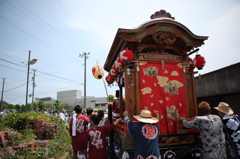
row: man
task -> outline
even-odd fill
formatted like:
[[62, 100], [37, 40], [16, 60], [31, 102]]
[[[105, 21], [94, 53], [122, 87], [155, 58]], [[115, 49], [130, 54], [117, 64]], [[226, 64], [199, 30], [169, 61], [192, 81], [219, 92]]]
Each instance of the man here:
[[180, 117], [180, 120], [183, 120], [183, 125], [188, 128], [195, 128], [199, 129], [200, 134], [203, 147], [203, 159], [226, 159], [225, 139], [223, 131], [223, 125], [219, 116], [210, 114], [211, 108], [209, 104], [207, 102], [203, 101], [204, 102], [199, 103], [198, 107], [199, 113], [202, 116], [196, 116], [195, 119], [191, 120], [187, 120], [183, 117]]
[[87, 126], [89, 123], [89, 118], [81, 114], [82, 110], [82, 108], [80, 105], [76, 105], [74, 108], [74, 112], [75, 110], [76, 114], [74, 114], [70, 120], [69, 128], [70, 136], [71, 134], [72, 143], [73, 155], [73, 159], [77, 159], [78, 152], [79, 154], [79, 159], [84, 159], [84, 157], [87, 157], [85, 153], [87, 148], [87, 143], [85, 143], [83, 138], [84, 136], [85, 131], [87, 130]]
[[59, 114], [60, 117], [64, 122], [66, 118], [64, 114], [66, 112], [64, 111], [66, 110], [62, 109]]
[[219, 115], [222, 119], [224, 130], [225, 135], [226, 139], [227, 147], [229, 149], [230, 155], [232, 159], [240, 159], [240, 119], [238, 115], [234, 115], [234, 111], [228, 106], [230, 105], [224, 102], [220, 102], [218, 106], [213, 108], [219, 111], [218, 112]]
[[106, 159], [108, 158], [106, 146], [106, 137], [115, 127], [121, 119], [120, 118], [116, 120], [113, 124], [101, 126], [98, 126], [99, 123], [101, 118], [98, 115], [94, 114], [90, 117], [90, 120], [91, 128], [87, 130], [84, 136], [84, 141], [89, 142], [88, 157], [89, 155], [88, 159]]
[[[120, 98], [119, 90], [116, 90], [116, 91], [115, 95], [117, 99], [113, 101], [112, 111], [113, 113], [113, 117], [115, 118], [119, 118], [120, 116], [120, 101], [119, 96]], [[124, 100], [122, 104], [123, 106], [123, 111], [124, 109], [124, 104], [125, 106]]]
[[148, 158], [161, 159], [160, 152], [158, 145], [158, 128], [155, 124], [160, 120], [158, 118], [152, 117], [151, 112], [148, 110], [142, 110], [140, 114], [141, 115], [132, 116], [137, 120], [141, 122], [139, 123], [135, 123], [131, 122], [128, 116], [128, 112], [126, 111], [123, 113], [124, 119], [127, 123], [127, 128], [129, 132], [133, 137], [135, 140], [135, 153], [134, 158], [146, 159]]

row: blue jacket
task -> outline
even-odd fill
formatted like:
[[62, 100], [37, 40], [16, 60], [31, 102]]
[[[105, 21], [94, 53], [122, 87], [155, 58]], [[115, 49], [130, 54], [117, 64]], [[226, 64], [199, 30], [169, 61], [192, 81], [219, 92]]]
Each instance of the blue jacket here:
[[158, 128], [155, 124], [141, 123], [143, 122], [138, 123], [134, 123], [130, 121], [128, 117], [125, 117], [124, 119], [127, 123], [127, 127], [129, 132], [133, 137], [135, 140], [135, 153], [134, 158], [137, 159], [159, 159], [161, 158], [158, 143]]

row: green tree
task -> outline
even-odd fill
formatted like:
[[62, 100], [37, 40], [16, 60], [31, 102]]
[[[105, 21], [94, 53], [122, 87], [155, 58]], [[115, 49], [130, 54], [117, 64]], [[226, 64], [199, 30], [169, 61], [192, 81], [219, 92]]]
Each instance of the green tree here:
[[40, 101], [37, 103], [39, 110], [44, 110], [45, 106], [45, 103], [42, 101]]
[[21, 105], [17, 104], [16, 103], [15, 108], [19, 113], [21, 109]]
[[67, 111], [72, 111], [73, 109], [73, 107], [67, 103], [64, 103], [59, 106], [60, 111], [61, 109], [65, 109]]
[[39, 108], [38, 109], [38, 105], [35, 101], [34, 104], [34, 106], [33, 107], [36, 112]]
[[113, 95], [109, 95], [107, 98], [107, 101], [112, 102], [115, 100], [114, 96]]
[[27, 111], [31, 111], [32, 109], [32, 104], [31, 103], [27, 103]]
[[24, 112], [26, 111], [26, 107], [23, 103], [21, 106], [21, 111]]
[[45, 106], [45, 108], [49, 109], [53, 109], [54, 107], [54, 105], [49, 103], [46, 103]]
[[8, 104], [8, 109], [15, 109], [15, 105], [13, 104]]
[[60, 102], [59, 100], [56, 100], [54, 104], [54, 108], [58, 110], [59, 110]]

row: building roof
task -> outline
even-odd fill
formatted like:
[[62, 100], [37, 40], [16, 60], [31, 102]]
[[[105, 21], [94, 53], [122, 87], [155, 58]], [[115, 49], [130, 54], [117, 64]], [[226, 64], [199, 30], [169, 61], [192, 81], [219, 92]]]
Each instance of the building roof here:
[[[150, 50], [156, 49], [161, 50], [168, 50], [173, 53], [181, 55], [186, 53], [194, 49], [203, 45], [204, 41], [208, 39], [208, 36], [199, 36], [192, 33], [187, 27], [180, 23], [176, 21], [174, 17], [173, 18], [169, 12], [168, 14], [165, 10], [161, 10], [156, 12], [150, 16], [151, 20], [147, 21], [139, 26], [135, 28], [131, 29], [127, 29], [119, 28], [116, 34], [108, 55], [106, 61], [104, 65], [104, 70], [109, 71], [117, 58], [119, 54], [123, 49], [127, 48], [131, 50], [135, 53], [140, 53], [146, 51], [146, 47]], [[162, 39], [167, 40], [163, 41]]]

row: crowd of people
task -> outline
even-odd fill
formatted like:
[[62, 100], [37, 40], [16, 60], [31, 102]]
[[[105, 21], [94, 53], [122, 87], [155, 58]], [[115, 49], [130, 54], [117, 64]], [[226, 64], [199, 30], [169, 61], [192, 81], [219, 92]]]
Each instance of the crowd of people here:
[[[211, 114], [211, 109], [210, 104], [204, 101], [198, 104], [198, 108], [199, 116], [197, 116], [191, 120], [187, 119], [184, 117], [180, 117], [185, 127], [190, 128], [195, 128], [199, 129], [203, 150], [203, 159], [227, 159], [227, 156], [231, 156], [232, 159], [240, 159], [240, 118], [234, 112], [227, 103], [223, 102], [219, 103], [218, 107], [214, 107], [218, 112], [219, 116]], [[70, 127], [69, 131], [72, 138], [72, 145], [74, 153], [73, 158], [76, 159], [82, 159], [86, 158], [91, 159], [107, 159], [106, 136], [111, 132], [121, 119], [117, 118], [113, 124], [109, 124], [108, 120], [105, 117], [106, 112], [102, 110], [95, 111], [91, 108], [86, 110], [86, 114], [83, 115], [81, 106], [77, 105], [74, 109], [75, 113], [70, 120]], [[142, 110], [139, 115], [135, 115], [132, 117], [141, 122], [137, 123], [131, 122], [127, 111], [123, 111], [123, 119], [127, 124], [128, 131], [135, 140], [135, 154], [134, 158], [142, 158], [140, 159], [152, 158], [161, 159], [160, 150], [158, 144], [158, 127], [156, 124], [160, 119], [153, 117], [149, 110]]]

